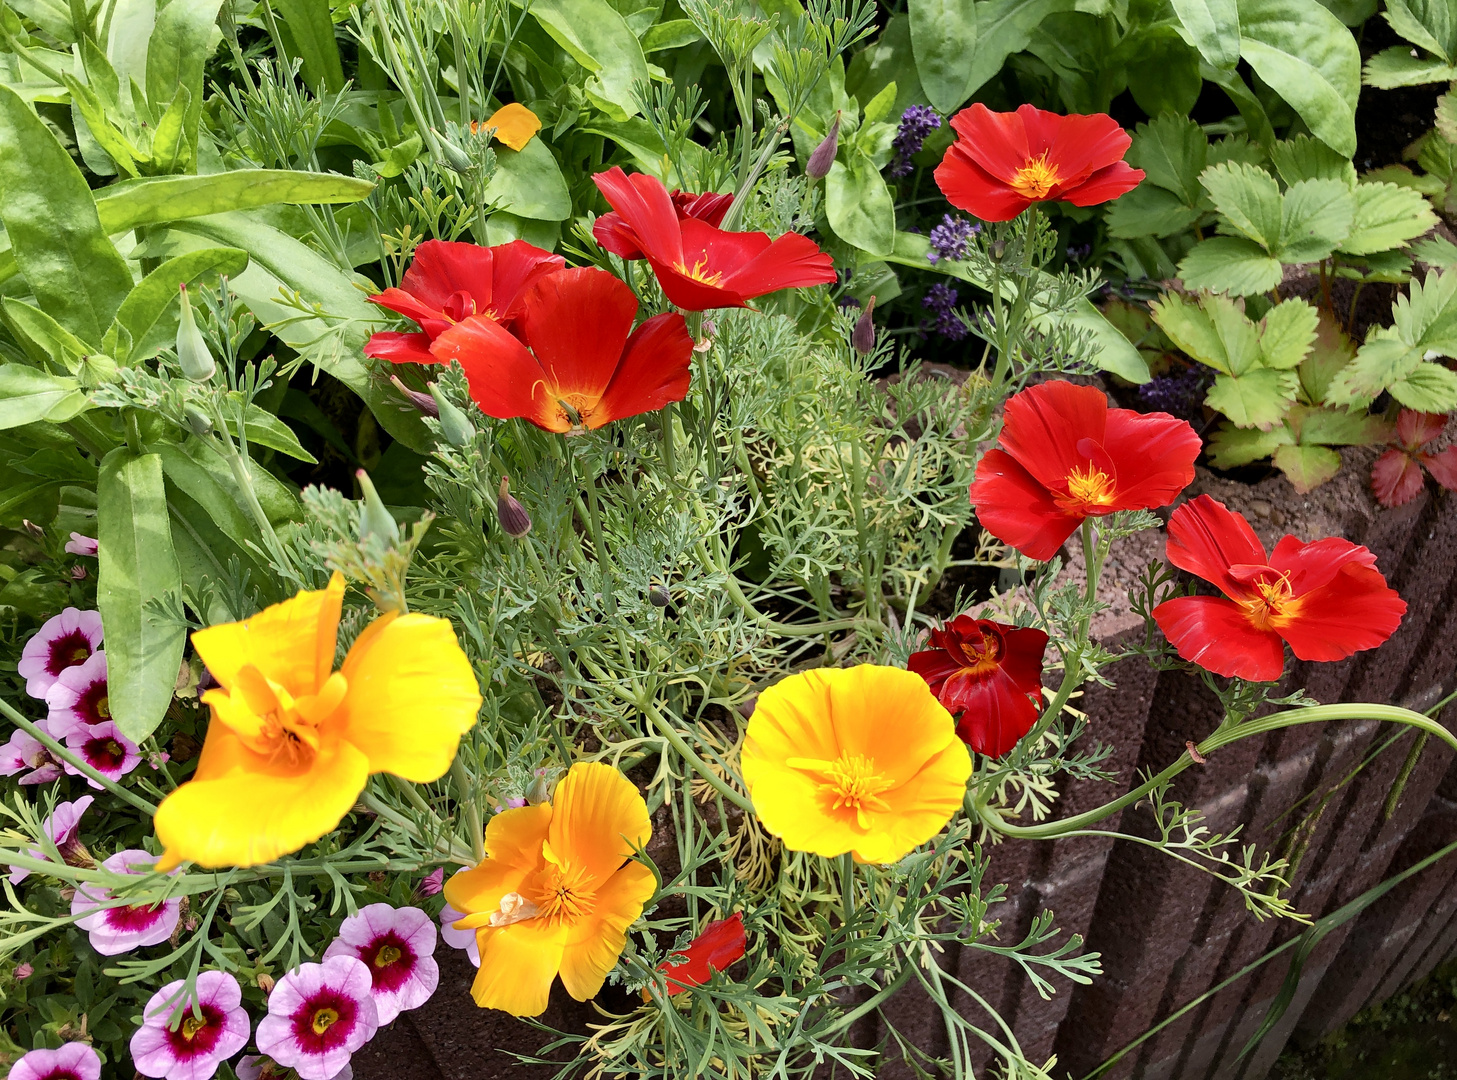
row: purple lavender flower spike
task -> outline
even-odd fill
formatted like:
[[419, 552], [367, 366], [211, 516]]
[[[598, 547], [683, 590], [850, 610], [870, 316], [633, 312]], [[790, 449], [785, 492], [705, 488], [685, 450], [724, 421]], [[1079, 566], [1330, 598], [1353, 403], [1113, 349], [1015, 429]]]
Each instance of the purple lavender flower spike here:
[[897, 133], [892, 143], [893, 157], [890, 167], [890, 176], [898, 178], [909, 176], [914, 170], [911, 158], [922, 149], [925, 138], [932, 132], [940, 128], [942, 123], [941, 117], [929, 105], [911, 105], [903, 113]]

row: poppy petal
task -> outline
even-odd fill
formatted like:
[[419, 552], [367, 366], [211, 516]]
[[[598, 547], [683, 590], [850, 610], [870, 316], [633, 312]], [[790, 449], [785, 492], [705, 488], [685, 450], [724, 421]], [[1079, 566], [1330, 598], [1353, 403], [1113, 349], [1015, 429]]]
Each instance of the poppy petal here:
[[572, 427], [546, 389], [543, 370], [523, 344], [500, 324], [486, 316], [478, 315], [469, 318], [445, 331], [432, 343], [431, 352], [441, 363], [459, 362], [468, 380], [472, 398], [487, 415], [500, 419], [526, 417], [547, 430], [564, 432]]
[[[836, 279], [833, 258], [805, 236], [790, 232], [769, 243], [743, 264], [727, 263], [738, 267], [727, 275], [724, 285], [747, 300], [787, 288], [807, 287], [833, 283]], [[719, 235], [725, 237], [757, 237], [767, 241], [767, 235], [760, 233], [725, 233], [720, 231]], [[685, 249], [693, 233], [689, 231], [695, 223], [691, 220], [684, 223]], [[741, 251], [750, 247], [742, 241], [734, 241]]]
[[951, 204], [985, 221], [1010, 221], [1031, 205], [1032, 201], [1012, 190], [1004, 181], [997, 178], [979, 165], [958, 144], [952, 146], [934, 172], [934, 179], [945, 197]]
[[[1034, 152], [1030, 145], [1026, 121], [1021, 110], [1006, 113], [994, 112], [981, 103], [976, 103], [951, 117], [950, 124], [959, 137], [953, 148], [959, 148], [971, 160], [992, 177], [1005, 183], [1011, 181], [1030, 159], [1041, 153], [1041, 149]], [[1041, 124], [1036, 133], [1045, 138], [1046, 132]]]
[[1423, 488], [1423, 474], [1420, 464], [1407, 451], [1397, 448], [1392, 448], [1385, 451], [1372, 465], [1371, 478], [1374, 493], [1381, 504], [1389, 508], [1400, 506], [1412, 500]]
[[1195, 478], [1194, 464], [1201, 450], [1201, 440], [1190, 424], [1183, 420], [1161, 413], [1140, 414], [1131, 410], [1112, 409], [1107, 412], [1103, 448], [1116, 468], [1116, 508], [1121, 509], [1148, 509], [1169, 505]]
[[1420, 455], [1421, 463], [1425, 466], [1439, 485], [1448, 490], [1457, 490], [1457, 446], [1450, 446], [1435, 455]]
[[1274, 570], [1287, 575], [1291, 592], [1297, 597], [1326, 585], [1349, 564], [1375, 569], [1377, 557], [1370, 550], [1339, 537], [1333, 537], [1306, 543], [1293, 536], [1288, 535], [1281, 538], [1270, 555], [1269, 564]]
[[745, 299], [736, 292], [717, 284], [707, 284], [692, 277], [648, 254], [646, 258], [667, 298], [675, 306], [685, 311], [702, 311], [720, 308], [746, 307]]
[[371, 335], [363, 349], [365, 356], [397, 363], [433, 364], [439, 362], [430, 352], [431, 337], [426, 333], [406, 333], [383, 331]]
[[556, 787], [553, 797], [554, 813], [550, 824], [548, 844], [553, 857], [586, 873], [596, 883], [606, 883], [633, 853], [635, 847], [646, 843], [651, 836], [652, 828], [645, 802], [635, 785], [614, 767], [600, 762], [577, 762]]
[[694, 195], [684, 192], [675, 192], [673, 196], [674, 202], [682, 217], [697, 219], [715, 227], [720, 226], [735, 197], [730, 193], [707, 192]]
[[1003, 669], [999, 669], [982, 678], [953, 678], [947, 682], [947, 690], [952, 691], [959, 700], [963, 711], [957, 723], [957, 734], [978, 753], [995, 758], [1007, 754], [1036, 723], [1040, 710]]
[[599, 992], [608, 974], [616, 964], [626, 944], [626, 929], [638, 919], [646, 902], [654, 895], [657, 883], [652, 871], [642, 864], [634, 861], [623, 866], [595, 893], [593, 913], [578, 921], [569, 935], [560, 965], [562, 985], [575, 1000], [588, 1001]]
[[408, 318], [423, 326], [427, 322], [437, 323], [447, 321], [441, 307], [450, 294], [446, 294], [441, 299], [441, 305], [433, 305], [400, 288], [391, 287], [378, 294], [371, 295], [368, 299], [373, 302]]
[[1080, 517], [1063, 513], [1055, 504], [1049, 492], [1012, 456], [998, 448], [987, 452], [978, 464], [975, 479], [970, 488], [970, 498], [980, 524], [1000, 540], [1031, 558], [1041, 561], [1049, 561], [1082, 521]]
[[708, 982], [713, 972], [721, 972], [745, 955], [747, 941], [741, 913], [735, 912], [730, 918], [709, 922], [681, 954], [672, 954], [679, 959], [665, 961], [658, 965], [658, 970], [668, 977], [668, 994], [673, 995]]
[[542, 127], [541, 121], [532, 111], [522, 104], [513, 102], [505, 105], [496, 111], [480, 126], [494, 130], [494, 137], [513, 150], [520, 151]]
[[1256, 628], [1237, 604], [1225, 598], [1194, 596], [1171, 599], [1154, 608], [1152, 615], [1162, 631], [1181, 657], [1218, 675], [1242, 678], [1253, 681], [1272, 682], [1280, 679], [1284, 666], [1284, 646], [1281, 637], [1273, 631], [1263, 631]]
[[[1073, 115], [1062, 116], [1047, 152], [1048, 163], [1057, 169], [1059, 185], [1065, 188], [1080, 186], [1094, 175], [1122, 161], [1131, 144], [1131, 136], [1107, 114]], [[1056, 196], [1071, 201], [1069, 193]], [[1033, 156], [1042, 152], [1034, 147]]]
[[519, 1017], [539, 1015], [547, 1009], [552, 984], [561, 966], [568, 930], [565, 925], [542, 919], [531, 919], [500, 927], [482, 927], [476, 932], [481, 962], [471, 989], [471, 995], [480, 1007], [498, 1009]]
[[[940, 699], [941, 689], [949, 678], [962, 669], [962, 665], [943, 646], [911, 653], [907, 659], [907, 669], [921, 676], [932, 690]], [[949, 710], [953, 707], [943, 700], [942, 704]]]
[[[404, 274], [400, 288], [419, 302], [439, 312], [454, 293], [464, 291], [482, 308], [489, 303], [492, 289], [494, 253], [492, 248], [459, 241], [428, 240], [415, 247], [411, 264]], [[414, 318], [407, 310], [400, 312]], [[397, 290], [386, 290], [387, 295]]]
[[606, 200], [621, 216], [634, 233], [643, 251], [657, 260], [670, 264], [681, 264], [683, 260], [679, 219], [666, 188], [654, 177], [639, 173], [629, 177], [620, 167], [615, 166], [602, 173], [594, 174], [593, 179]]
[[1040, 695], [1044, 653], [1049, 640], [1048, 636], [1044, 631], [1034, 628], [1003, 628], [1002, 632], [1005, 648], [1001, 661], [1001, 668], [1023, 694]]
[[1104, 443], [1108, 412], [1106, 395], [1095, 387], [1081, 386], [1059, 380], [1032, 387], [1010, 398], [1005, 405], [1003, 429], [998, 444], [1044, 486], [1054, 491], [1065, 491], [1069, 473], [1087, 466], [1090, 457], [1079, 447], [1086, 439], [1097, 445]]
[[1288, 642], [1296, 656], [1307, 661], [1333, 661], [1343, 659], [1358, 651], [1377, 647], [1387, 640], [1399, 626], [1407, 606], [1396, 591], [1388, 587], [1379, 571], [1364, 565], [1346, 564], [1329, 583], [1304, 594], [1289, 603], [1290, 614], [1275, 621], [1276, 632]]
[[639, 305], [630, 287], [610, 273], [597, 267], [567, 269], [540, 279], [527, 293], [519, 323], [519, 332], [545, 373], [550, 392], [564, 399], [578, 394], [582, 400], [581, 413], [597, 406], [619, 364]]
[[681, 314], [667, 313], [649, 319], [636, 329], [629, 338], [619, 364], [599, 402], [588, 426], [595, 428], [612, 421], [659, 409], [668, 403], [683, 400], [689, 389], [693, 343]]
[[1139, 185], [1145, 177], [1145, 172], [1134, 168], [1121, 160], [1091, 174], [1085, 181], [1070, 189], [1061, 191], [1055, 197], [1081, 207], [1096, 205], [1118, 198]]
[[565, 268], [565, 259], [519, 239], [494, 248], [494, 267], [490, 295], [480, 301], [483, 313], [492, 315], [500, 321], [508, 322], [519, 316], [526, 289], [542, 277]]
[[622, 216], [615, 211], [611, 211], [595, 219], [593, 226], [593, 236], [598, 245], [605, 250], [626, 260], [642, 259], [644, 254], [635, 234]]
[[1166, 559], [1175, 566], [1214, 584], [1227, 596], [1238, 597], [1248, 593], [1247, 586], [1230, 575], [1229, 568], [1234, 565], [1266, 565], [1267, 557], [1262, 544], [1246, 520], [1209, 496], [1201, 495], [1174, 510], [1167, 528]]

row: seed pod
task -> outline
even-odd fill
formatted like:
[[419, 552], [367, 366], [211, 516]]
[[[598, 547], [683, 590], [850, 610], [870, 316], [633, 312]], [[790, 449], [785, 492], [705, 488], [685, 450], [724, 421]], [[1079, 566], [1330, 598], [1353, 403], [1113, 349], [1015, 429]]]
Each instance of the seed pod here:
[[193, 434], [200, 438], [207, 436], [213, 428], [213, 422], [203, 411], [196, 406], [190, 404], [184, 407], [184, 415], [188, 425]]
[[447, 442], [458, 449], [469, 446], [476, 432], [466, 414], [447, 399], [434, 382], [429, 385], [432, 402], [436, 409], [442, 432]]
[[405, 386], [397, 376], [391, 375], [389, 380], [403, 396], [421, 413], [427, 416], [435, 417], [439, 415], [435, 399], [432, 395], [412, 390]]
[[362, 468], [355, 473], [363, 493], [359, 516], [359, 538], [362, 542], [371, 536], [378, 536], [391, 546], [397, 544], [400, 538], [398, 526], [393, 516], [384, 505], [367, 473]]
[[515, 539], [522, 539], [531, 531], [532, 523], [528, 513], [519, 501], [509, 494], [509, 477], [503, 476], [498, 490], [497, 513], [498, 522], [503, 532]]
[[185, 283], [180, 285], [181, 302], [179, 327], [176, 338], [176, 353], [184, 375], [190, 380], [197, 382], [206, 382], [212, 378], [216, 370], [215, 361], [194, 319]]
[[811, 179], [820, 180], [828, 175], [837, 155], [841, 115], [838, 111], [826, 136], [810, 155], [806, 164], [806, 173]]
[[862, 355], [870, 355], [874, 350], [876, 342], [876, 333], [872, 315], [876, 297], [872, 295], [869, 299], [862, 314], [856, 321], [851, 338], [852, 345], [856, 352]]
[[649, 584], [648, 595], [650, 603], [654, 606], [660, 608], [668, 608], [671, 604], [671, 595], [665, 584], [660, 581], [654, 580]]

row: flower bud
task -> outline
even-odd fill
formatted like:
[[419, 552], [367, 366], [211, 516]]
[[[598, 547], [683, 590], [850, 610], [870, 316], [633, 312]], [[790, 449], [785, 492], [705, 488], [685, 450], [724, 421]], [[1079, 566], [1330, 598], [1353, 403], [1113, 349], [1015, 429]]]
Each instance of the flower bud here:
[[216, 370], [216, 364], [203, 336], [195, 323], [185, 283], [180, 285], [180, 321], [176, 339], [176, 354], [184, 375], [190, 380], [197, 382], [205, 382], [212, 378]]
[[655, 580], [650, 583], [648, 593], [649, 602], [655, 607], [666, 608], [671, 605], [671, 594], [664, 583]]
[[184, 415], [188, 425], [193, 434], [200, 438], [207, 436], [213, 428], [213, 422], [202, 410], [192, 404], [184, 407]]
[[266, 996], [271, 994], [275, 986], [275, 980], [269, 975], [265, 973], [258, 973], [255, 978], [256, 983], [260, 990], [262, 990]]
[[435, 400], [432, 395], [412, 390], [405, 386], [397, 376], [391, 375], [389, 380], [403, 396], [421, 413], [427, 416], [435, 417], [439, 415]]
[[397, 544], [400, 538], [398, 526], [393, 516], [384, 505], [367, 473], [362, 468], [355, 473], [363, 493], [359, 516], [359, 538], [362, 542], [371, 536], [378, 536], [389, 545]]
[[436, 383], [430, 383], [429, 387], [431, 398], [437, 412], [442, 434], [449, 444], [457, 448], [464, 448], [469, 446], [476, 432], [468, 417], [441, 392]]
[[876, 297], [872, 295], [869, 299], [861, 315], [856, 322], [851, 337], [851, 343], [856, 352], [862, 355], [870, 355], [874, 350], [876, 342], [876, 333], [872, 315]]
[[13, 975], [17, 981], [21, 981], [30, 977], [34, 974], [34, 967], [28, 962], [21, 962], [14, 970]]
[[551, 797], [551, 789], [542, 770], [538, 770], [537, 775], [526, 793], [526, 802], [531, 805], [539, 805], [549, 801]]
[[841, 115], [838, 110], [826, 136], [810, 155], [807, 161], [805, 171], [810, 178], [816, 180], [822, 179], [828, 175], [837, 155]]
[[1002, 239], [998, 239], [991, 242], [988, 246], [988, 253], [991, 260], [995, 263], [1000, 263], [1006, 255], [1007, 242]]
[[448, 166], [457, 173], [462, 174], [468, 173], [475, 167], [463, 150], [456, 146], [437, 131], [435, 133]]
[[525, 508], [509, 492], [509, 477], [503, 476], [500, 482], [497, 505], [497, 514], [498, 522], [503, 532], [515, 539], [522, 539], [531, 531], [532, 522]]
[[23, 529], [34, 538], [39, 539], [44, 537], [45, 531], [43, 527], [27, 519], [23, 519]]

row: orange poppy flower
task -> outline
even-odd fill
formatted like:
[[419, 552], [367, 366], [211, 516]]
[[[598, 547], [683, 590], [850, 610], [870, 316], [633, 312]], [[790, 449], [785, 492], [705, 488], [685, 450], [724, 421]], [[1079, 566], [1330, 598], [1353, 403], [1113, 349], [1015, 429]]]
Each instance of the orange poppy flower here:
[[1307, 543], [1287, 534], [1268, 556], [1247, 520], [1206, 494], [1176, 508], [1169, 523], [1166, 556], [1170, 563], [1216, 585], [1224, 595], [1178, 597], [1158, 605], [1151, 614], [1181, 657], [1214, 673], [1257, 681], [1278, 681], [1283, 671], [1285, 642], [1302, 661], [1335, 661], [1384, 643], [1398, 628], [1407, 606], [1375, 567], [1376, 557], [1368, 549], [1334, 537]]
[[629, 286], [599, 268], [573, 268], [546, 276], [530, 287], [523, 299], [515, 336], [490, 317], [474, 315], [445, 330], [430, 347], [439, 362], [459, 361], [467, 377], [473, 398], [486, 414], [499, 419], [524, 417], [545, 430], [568, 434], [599, 428], [612, 421], [652, 411], [685, 397], [689, 386], [692, 343], [682, 314], [660, 314], [631, 329], [639, 306]]
[[1103, 391], [1058, 380], [1032, 387], [1007, 400], [998, 448], [988, 451], [979, 462], [969, 493], [981, 525], [999, 539], [1035, 560], [1048, 561], [1087, 517], [1169, 505], [1194, 478], [1194, 463], [1202, 444], [1190, 424], [1162, 413], [1140, 414], [1130, 410], [1109, 408]]
[[1112, 118], [1104, 114], [1062, 116], [1024, 104], [1012, 113], [997, 113], [979, 102], [953, 116], [950, 122], [958, 137], [933, 175], [950, 203], [987, 221], [1011, 221], [1035, 202], [1060, 200], [1087, 207], [1115, 199], [1138, 185], [1146, 174], [1122, 161], [1132, 139]]
[[513, 150], [521, 151], [542, 126], [541, 121], [531, 110], [520, 104], [513, 102], [501, 107], [483, 122], [473, 121], [470, 126], [473, 133], [483, 129], [493, 129], [495, 138]]
[[476, 314], [510, 324], [518, 316], [525, 289], [540, 277], [564, 268], [566, 260], [520, 240], [488, 248], [465, 242], [432, 240], [419, 244], [399, 286], [368, 297], [371, 301], [416, 321], [421, 326], [421, 333], [381, 332], [371, 335], [364, 348], [365, 355], [398, 363], [437, 364], [429, 345], [447, 328]]
[[610, 251], [613, 243], [639, 251], [651, 266], [667, 298], [679, 308], [691, 311], [747, 306], [747, 300], [786, 288], [827, 284], [837, 280], [832, 258], [806, 237], [790, 232], [773, 241], [763, 232], [733, 232], [721, 230], [699, 216], [681, 216], [663, 183], [646, 173], [629, 176], [616, 166], [592, 177], [621, 222], [613, 224], [610, 236], [597, 238]]

